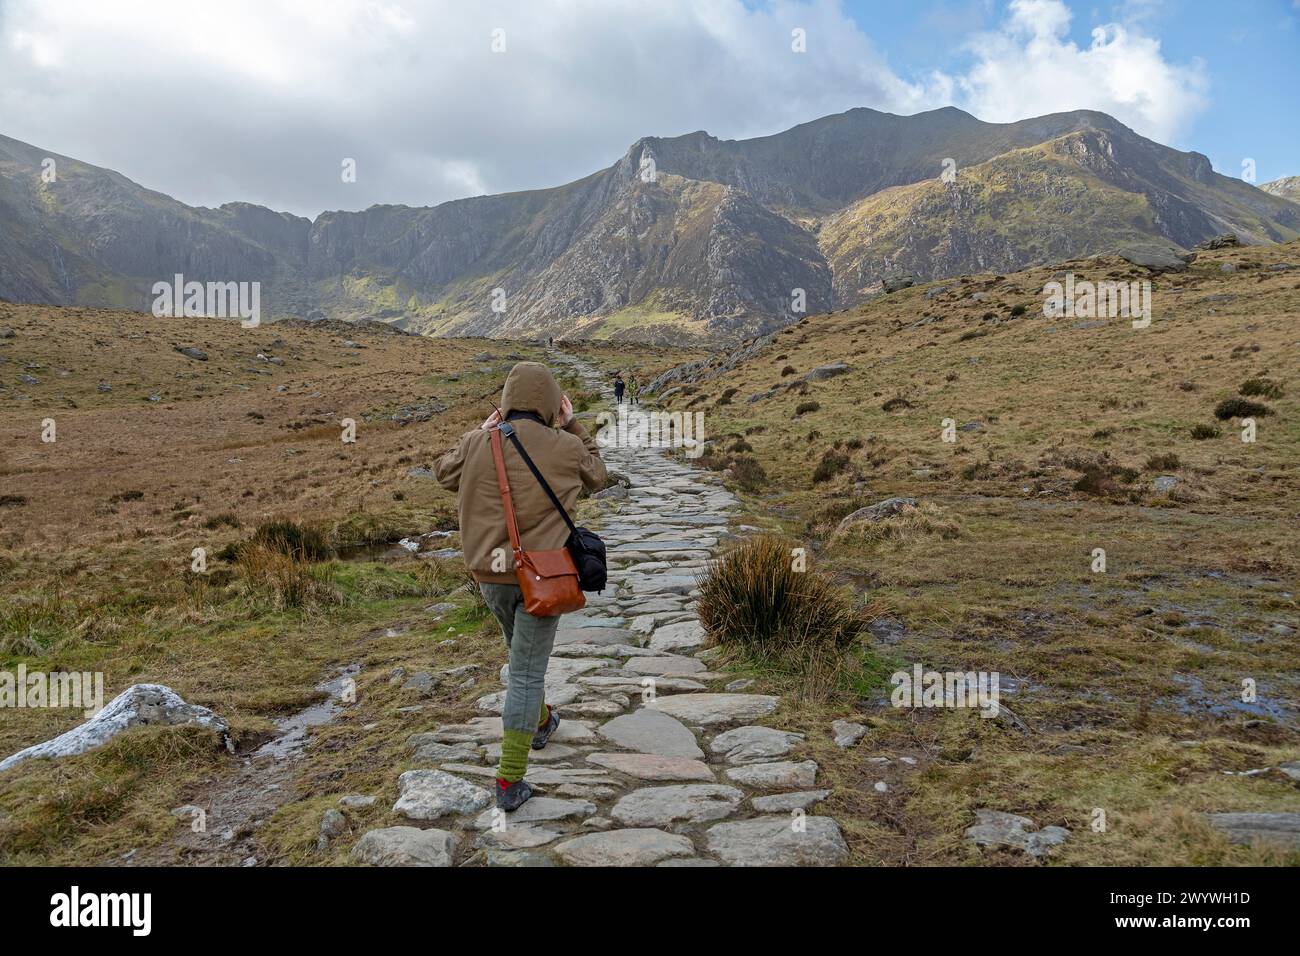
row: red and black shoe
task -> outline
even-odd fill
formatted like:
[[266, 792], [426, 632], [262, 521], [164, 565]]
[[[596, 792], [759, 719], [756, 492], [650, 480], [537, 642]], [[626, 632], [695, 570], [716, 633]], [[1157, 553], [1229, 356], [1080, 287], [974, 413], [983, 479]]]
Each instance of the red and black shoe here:
[[516, 809], [535, 795], [534, 787], [525, 780], [509, 782], [497, 777], [496, 800], [497, 807], [508, 812]]

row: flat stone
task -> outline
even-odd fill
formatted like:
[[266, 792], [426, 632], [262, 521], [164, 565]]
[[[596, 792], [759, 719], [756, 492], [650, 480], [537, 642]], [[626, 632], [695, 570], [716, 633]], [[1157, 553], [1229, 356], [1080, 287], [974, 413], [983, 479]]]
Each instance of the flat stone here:
[[[535, 796], [515, 810], [503, 815], [507, 823], [506, 829], [516, 825], [573, 818], [582, 819], [591, 816], [597, 809], [595, 804], [583, 799], [561, 799], [544, 796]], [[502, 818], [496, 807], [487, 809], [477, 817], [473, 825], [478, 829], [489, 829]]]
[[701, 624], [695, 619], [665, 626], [655, 629], [648, 646], [653, 650], [664, 652], [698, 647], [706, 641], [706, 634]]
[[751, 803], [754, 809], [762, 813], [776, 813], [783, 812], [788, 813], [794, 810], [805, 810], [822, 801], [830, 794], [830, 790], [812, 790], [771, 795], [752, 798]]
[[523, 825], [511, 825], [501, 830], [485, 829], [479, 835], [474, 844], [477, 848], [493, 848], [509, 850], [527, 850], [548, 844], [561, 836], [561, 832], [542, 827]]
[[647, 675], [688, 675], [707, 670], [704, 662], [692, 657], [677, 655], [669, 655], [661, 657], [637, 657], [628, 659], [623, 666], [623, 670], [633, 673]]
[[633, 645], [614, 644], [602, 645], [577, 643], [553, 647], [552, 659], [559, 657], [581, 657], [594, 656], [619, 659], [637, 656], [660, 656], [659, 652]]
[[722, 865], [716, 861], [697, 857], [690, 857], [688, 858], [672, 858], [656, 864], [657, 867], [707, 867], [716, 868]]
[[683, 757], [671, 757], [654, 754], [634, 753], [595, 753], [587, 755], [588, 762], [640, 779], [663, 781], [715, 780], [714, 775], [707, 765], [700, 761]]
[[558, 865], [553, 858], [544, 852], [533, 852], [512, 850], [490, 847], [487, 851], [487, 866], [492, 867], [553, 867]]
[[628, 608], [627, 613], [632, 616], [638, 616], [678, 611], [682, 610], [682, 601], [678, 599], [657, 598], [636, 604]]
[[735, 782], [759, 789], [809, 789], [815, 784], [818, 765], [814, 761], [807, 760], [799, 762], [779, 762], [757, 763], [731, 768], [726, 771], [726, 776]]
[[642, 788], [628, 793], [615, 804], [610, 814], [612, 818], [623, 824], [633, 826], [662, 826], [680, 823], [695, 823], [725, 818], [736, 810], [744, 796], [741, 791], [733, 787], [715, 784], [688, 784]]
[[751, 721], [770, 714], [777, 707], [778, 697], [768, 695], [696, 693], [669, 696], [655, 699], [654, 707], [689, 724], [708, 726], [737, 722]]
[[843, 862], [849, 853], [838, 825], [829, 817], [805, 816], [795, 820], [788, 816], [774, 816], [714, 825], [706, 833], [707, 849], [729, 866], [833, 866]]
[[590, 833], [556, 845], [553, 850], [565, 863], [577, 866], [650, 866], [668, 857], [694, 856], [694, 846], [687, 837], [650, 828], [632, 828]]
[[635, 643], [640, 636], [624, 628], [600, 627], [589, 627], [573, 628], [562, 625], [557, 631], [554, 642], [558, 646], [574, 643], [601, 645]]
[[1223, 812], [1206, 814], [1210, 824], [1225, 834], [1233, 843], [1250, 844], [1256, 841], [1280, 845], [1290, 848], [1300, 848], [1300, 813], [1292, 812]]
[[657, 707], [642, 707], [632, 713], [617, 717], [599, 727], [599, 734], [614, 745], [634, 751], [664, 756], [697, 759], [704, 755], [698, 745], [694, 734], [678, 720], [664, 713]]
[[375, 866], [428, 867], [448, 867], [452, 866], [457, 837], [448, 831], [437, 829], [422, 829], [405, 826], [372, 830], [363, 835], [352, 848], [352, 856], [359, 862]]
[[801, 734], [760, 726], [744, 726], [719, 734], [709, 744], [711, 752], [725, 754], [727, 762], [735, 764], [746, 764], [771, 760], [783, 756], [805, 739]]

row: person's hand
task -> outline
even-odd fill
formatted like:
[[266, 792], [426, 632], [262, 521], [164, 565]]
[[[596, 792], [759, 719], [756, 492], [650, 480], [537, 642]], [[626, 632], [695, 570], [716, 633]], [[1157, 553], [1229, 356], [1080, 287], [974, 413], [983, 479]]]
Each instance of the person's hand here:
[[480, 429], [485, 430], [491, 429], [500, 423], [501, 419], [501, 415], [499, 410], [494, 410], [492, 414], [480, 425]]
[[567, 394], [562, 396], [559, 417], [559, 427], [564, 428], [572, 421], [574, 414], [572, 403]]

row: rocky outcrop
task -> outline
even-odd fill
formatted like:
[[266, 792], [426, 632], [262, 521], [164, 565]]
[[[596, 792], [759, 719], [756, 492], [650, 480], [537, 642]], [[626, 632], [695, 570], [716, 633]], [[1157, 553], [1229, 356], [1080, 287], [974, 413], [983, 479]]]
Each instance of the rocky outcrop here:
[[211, 729], [225, 741], [229, 728], [226, 720], [207, 708], [187, 703], [173, 689], [157, 684], [137, 684], [125, 690], [85, 723], [53, 739], [22, 750], [0, 762], [0, 773], [26, 760], [38, 757], [56, 758], [77, 755], [102, 745], [126, 730], [138, 726], [196, 726]]

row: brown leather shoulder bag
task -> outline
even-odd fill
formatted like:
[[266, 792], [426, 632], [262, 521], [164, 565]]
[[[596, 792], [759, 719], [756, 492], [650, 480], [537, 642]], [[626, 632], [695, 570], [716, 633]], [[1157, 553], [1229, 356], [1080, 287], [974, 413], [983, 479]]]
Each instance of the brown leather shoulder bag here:
[[521, 544], [513, 501], [505, 467], [501, 433], [494, 427], [490, 434], [491, 447], [510, 540], [513, 550], [517, 577], [523, 594], [525, 610], [532, 615], [542, 617], [554, 616], [580, 609], [585, 606], [585, 598], [580, 586], [578, 571], [571, 554], [567, 548], [526, 552]]

